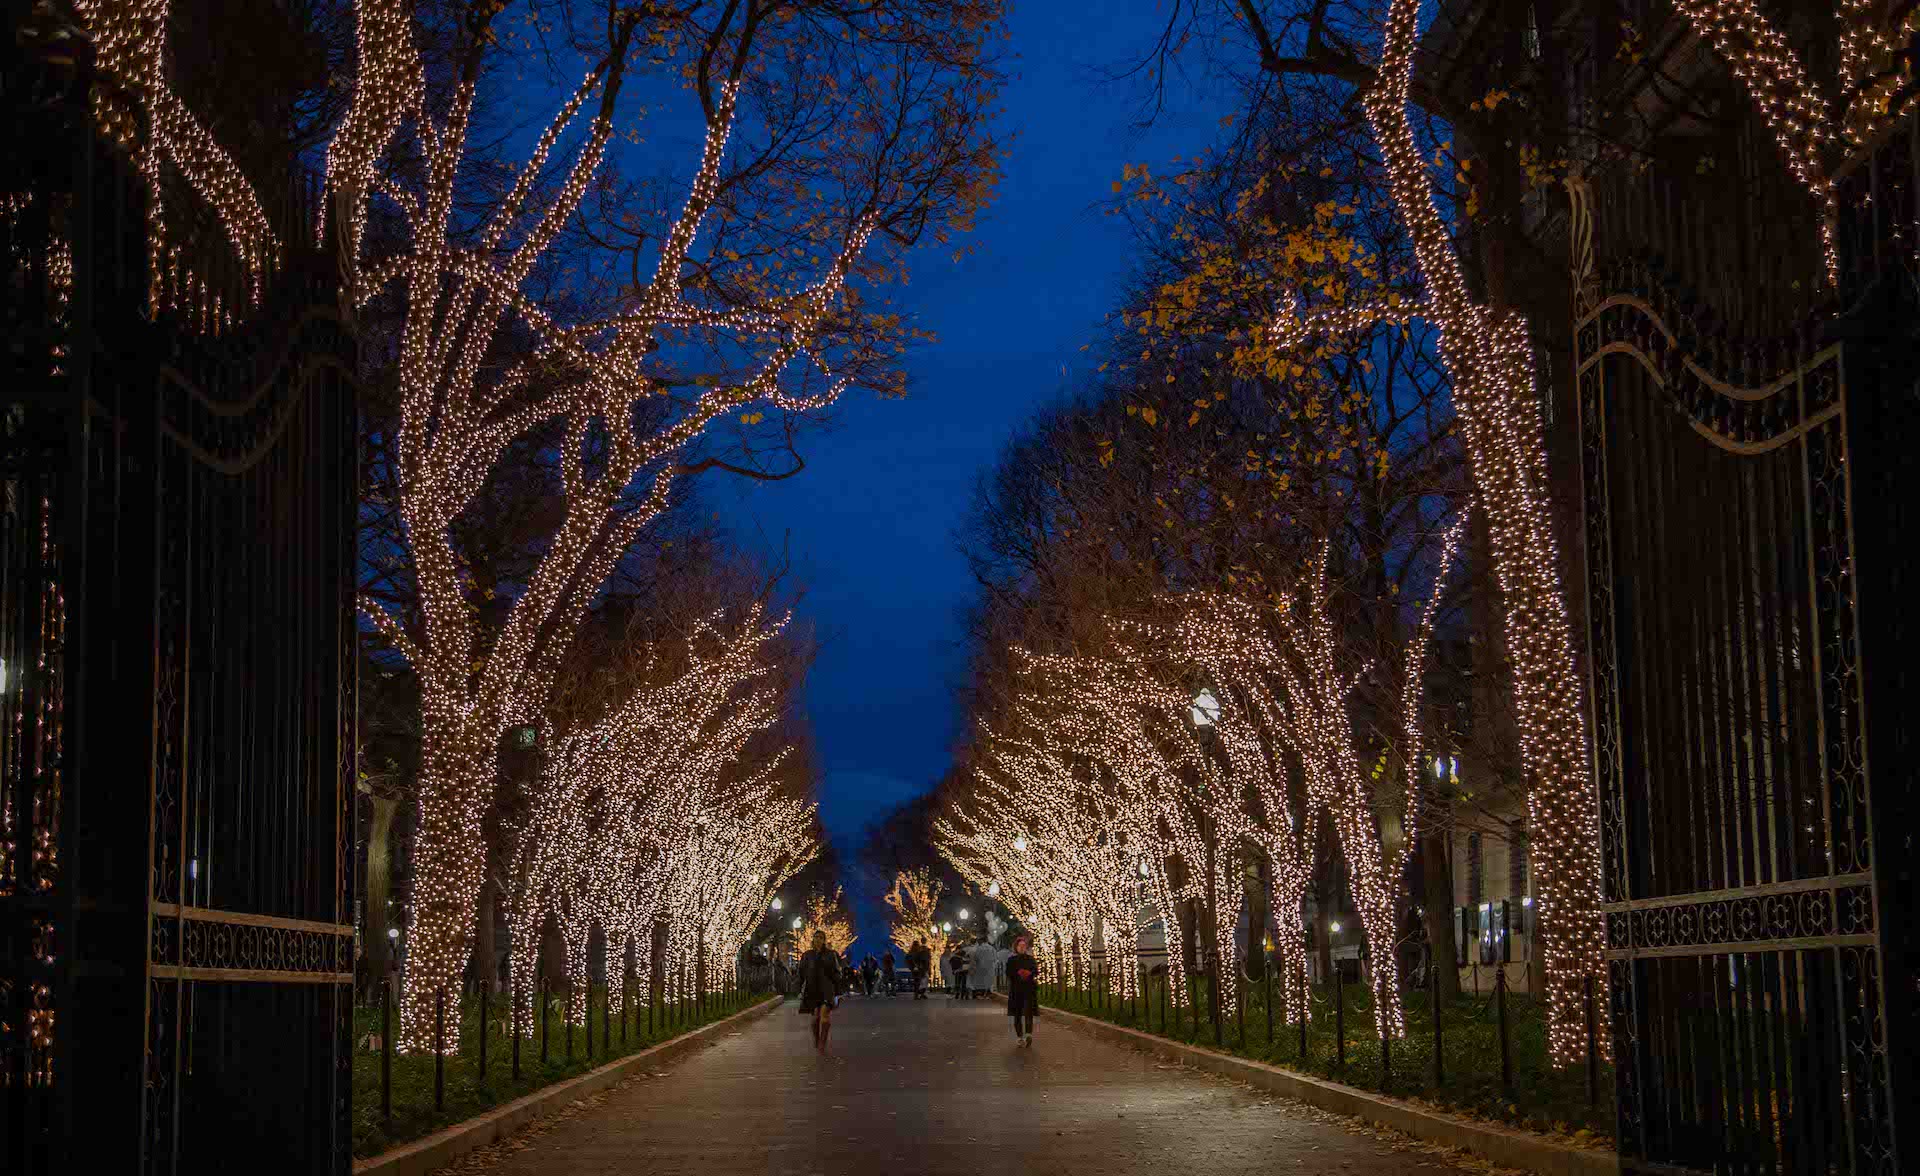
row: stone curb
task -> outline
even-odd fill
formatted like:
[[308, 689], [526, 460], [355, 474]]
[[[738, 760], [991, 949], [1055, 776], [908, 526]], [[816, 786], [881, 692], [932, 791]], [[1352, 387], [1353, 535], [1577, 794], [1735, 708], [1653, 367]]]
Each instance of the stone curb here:
[[607, 1089], [636, 1070], [675, 1059], [738, 1023], [766, 1014], [783, 1003], [785, 997], [772, 997], [757, 1005], [571, 1079], [548, 1086], [475, 1117], [352, 1164], [353, 1176], [425, 1176], [466, 1154], [504, 1138], [529, 1123], [552, 1114], [572, 1102]]
[[1550, 1176], [1611, 1176], [1624, 1170], [1616, 1153], [1569, 1147], [1517, 1129], [1474, 1121], [1268, 1064], [1182, 1043], [1043, 1005], [1040, 1018], [1064, 1023], [1090, 1035], [1229, 1078], [1333, 1112], [1349, 1115], [1426, 1141], [1468, 1151], [1499, 1165], [1528, 1170]]

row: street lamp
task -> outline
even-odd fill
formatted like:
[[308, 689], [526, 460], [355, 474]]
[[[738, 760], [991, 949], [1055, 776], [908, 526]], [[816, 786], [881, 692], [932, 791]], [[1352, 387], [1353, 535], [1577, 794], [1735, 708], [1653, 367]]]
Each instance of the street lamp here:
[[783, 904], [782, 900], [779, 896], [775, 896], [771, 901], [770, 908], [773, 912], [777, 913], [781, 911]]
[[[1216, 874], [1216, 837], [1210, 811], [1205, 803], [1196, 805], [1202, 840], [1206, 853], [1206, 901], [1209, 950], [1208, 957], [1213, 963], [1210, 972], [1209, 1002], [1218, 1041], [1221, 1034], [1220, 967], [1218, 956], [1219, 905]], [[1222, 712], [1221, 702], [1205, 681], [1196, 684], [1190, 703], [1189, 718], [1203, 753], [1211, 759], [1217, 724]], [[1196, 784], [1204, 792], [1207, 782], [1206, 770], [1196, 772]]]
[[951, 922], [942, 922], [941, 927], [943, 933], [951, 933], [953, 928]]
[[989, 897], [993, 898], [997, 898], [1001, 891], [1000, 884], [995, 880], [990, 883], [987, 892]]
[[964, 908], [959, 911], [959, 917], [963, 922], [969, 918], [969, 911]]

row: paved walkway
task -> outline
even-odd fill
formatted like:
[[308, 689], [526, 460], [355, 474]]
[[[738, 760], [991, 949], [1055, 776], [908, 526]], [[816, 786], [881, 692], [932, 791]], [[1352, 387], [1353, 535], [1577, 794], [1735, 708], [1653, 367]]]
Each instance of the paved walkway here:
[[1015, 1047], [1003, 1006], [993, 1002], [851, 997], [836, 1015], [830, 1056], [818, 1057], [792, 1002], [657, 1074], [639, 1076], [507, 1142], [467, 1158], [453, 1170], [515, 1176], [630, 1174], [693, 1176], [751, 1173], [772, 1176], [1051, 1176], [1082, 1173], [1101, 1176], [1318, 1172], [1370, 1174], [1462, 1171], [1436, 1150], [1349, 1126], [1345, 1119], [1106, 1044], [1040, 1019], [1032, 1051]]

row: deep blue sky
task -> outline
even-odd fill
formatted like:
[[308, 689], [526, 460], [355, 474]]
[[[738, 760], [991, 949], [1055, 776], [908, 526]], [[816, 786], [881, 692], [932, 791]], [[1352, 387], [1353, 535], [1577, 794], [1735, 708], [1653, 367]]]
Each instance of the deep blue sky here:
[[[1133, 262], [1124, 222], [1100, 211], [1125, 163], [1191, 157], [1210, 143], [1225, 109], [1192, 92], [1144, 133], [1136, 128], [1138, 90], [1104, 77], [1149, 47], [1166, 17], [1163, 0], [1140, 0], [1108, 5], [1029, 0], [1013, 9], [1003, 130], [1016, 134], [998, 198], [973, 235], [976, 252], [956, 263], [937, 250], [918, 258], [904, 301], [940, 340], [911, 357], [909, 397], [885, 402], [867, 394], [842, 401], [831, 430], [805, 439], [806, 472], [784, 483], [717, 480], [702, 491], [741, 544], [776, 552], [790, 535], [795, 585], [806, 591], [800, 615], [813, 621], [822, 644], [806, 697], [822, 751], [822, 817], [849, 864], [865, 827], [894, 806], [934, 786], [947, 765], [962, 717], [952, 696], [963, 665], [962, 614], [972, 597], [971, 580], [955, 540], [976, 481], [1036, 410], [1088, 374], [1081, 346], [1096, 339], [1102, 317], [1116, 305]], [[884, 941], [878, 896], [850, 892], [867, 943]]]

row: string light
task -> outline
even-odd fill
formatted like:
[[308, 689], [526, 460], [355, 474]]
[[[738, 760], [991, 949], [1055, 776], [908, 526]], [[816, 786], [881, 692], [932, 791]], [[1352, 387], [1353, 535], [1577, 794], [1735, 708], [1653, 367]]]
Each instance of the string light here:
[[845, 906], [843, 891], [837, 887], [830, 898], [818, 891], [809, 897], [798, 941], [810, 949], [815, 932], [825, 935], [828, 949], [836, 955], [845, 955], [856, 939], [851, 918]]
[[[170, 168], [209, 206], [246, 273], [248, 303], [258, 305], [268, 276], [278, 262], [280, 247], [257, 194], [234, 160], [192, 114], [172, 88], [169, 72], [168, 33], [172, 0], [75, 0], [74, 9], [94, 49], [94, 65], [106, 83], [90, 87], [93, 119], [101, 133], [129, 151], [148, 192], [147, 231], [150, 308], [155, 315], [182, 301], [178, 274], [181, 255], [172, 242], [164, 181]], [[209, 310], [204, 327], [230, 321], [230, 313], [196, 299]], [[188, 286], [197, 286], [204, 280], [193, 274]]]
[[944, 890], [944, 884], [928, 870], [898, 871], [891, 888], [883, 898], [894, 913], [890, 918], [889, 937], [903, 957], [917, 941], [925, 943], [936, 961], [944, 954], [948, 935], [941, 930], [935, 915]]
[[[328, 210], [350, 308], [396, 293], [405, 304], [396, 357], [400, 413], [390, 449], [420, 610], [417, 631], [372, 601], [363, 611], [412, 663], [420, 680], [423, 729], [414, 917], [405, 972], [400, 1042], [406, 1050], [430, 1049], [433, 994], [459, 984], [484, 869], [483, 824], [501, 731], [539, 716], [587, 608], [633, 539], [666, 508], [676, 473], [674, 459], [715, 421], [756, 400], [798, 413], [831, 404], [849, 383], [826, 366], [817, 341], [874, 229], [871, 219], [856, 220], [819, 278], [746, 307], [688, 298], [680, 285], [704, 221], [718, 199], [720, 172], [736, 116], [737, 82], [722, 84], [684, 207], [668, 229], [653, 279], [611, 317], [563, 323], [523, 287], [600, 176], [613, 128], [612, 109], [639, 10], [622, 10], [608, 56], [592, 67], [539, 136], [510, 189], [473, 233], [465, 236], [455, 209], [490, 12], [482, 8], [443, 112], [432, 111], [408, 0], [359, 0], [356, 87], [346, 118], [328, 148]], [[514, 443], [555, 421], [565, 425], [559, 470], [565, 511], [550, 544], [489, 645], [471, 605], [452, 526]], [[676, 404], [680, 411], [650, 435], [612, 427], [595, 469], [583, 457], [600, 424], [634, 420], [634, 403], [669, 392], [644, 366], [645, 356], [689, 331], [725, 329], [755, 356], [738, 382], [718, 381]], [[653, 901], [679, 912], [668, 949], [678, 959], [713, 949], [712, 933], [744, 915], [712, 896], [725, 881], [686, 866], [685, 845], [656, 852]], [[598, 897], [546, 898], [564, 917], [572, 958], [584, 952], [581, 927], [608, 908], [612, 883], [603, 876]], [[584, 117], [585, 137], [556, 191], [545, 192], [535, 183], [565, 133]], [[375, 254], [366, 231], [369, 215], [382, 202], [393, 207], [403, 238], [391, 252]], [[422, 161], [421, 179], [404, 184], [385, 175], [385, 161], [410, 156]], [[504, 346], [527, 356], [497, 371], [487, 366]], [[811, 395], [789, 390], [818, 373], [821, 390]]]
[[1427, 314], [1438, 328], [1440, 351], [1451, 378], [1465, 449], [1491, 539], [1492, 560], [1504, 607], [1505, 646], [1510, 652], [1522, 765], [1526, 775], [1530, 830], [1537, 846], [1537, 942], [1546, 969], [1550, 1054], [1558, 1064], [1584, 1058], [1583, 981], [1592, 976], [1604, 983], [1598, 910], [1599, 844], [1597, 809], [1586, 757], [1587, 730], [1550, 515], [1542, 428], [1533, 383], [1535, 365], [1524, 323], [1512, 314], [1499, 315], [1472, 300], [1451, 238], [1434, 202], [1431, 183], [1406, 115], [1418, 29], [1419, 0], [1393, 0], [1387, 16], [1376, 84], [1364, 94], [1364, 106], [1387, 171], [1394, 203], [1407, 228], [1428, 293]]
[[[777, 724], [784, 710], [780, 692], [765, 684], [777, 661], [768, 649], [787, 627], [787, 617], [771, 621], [756, 603], [734, 625], [718, 612], [693, 625], [680, 650], [682, 670], [632, 692], [603, 718], [559, 739], [546, 759], [528, 817], [515, 832], [516, 887], [510, 907], [513, 935], [512, 965], [521, 1002], [519, 1024], [532, 1031], [526, 1005], [534, 990], [539, 946], [549, 919], [560, 930], [567, 956], [567, 1017], [583, 1024], [588, 951], [593, 928], [602, 929], [608, 960], [624, 959], [631, 945], [651, 944], [655, 924], [667, 925], [664, 974], [688, 976], [711, 992], [721, 983], [722, 965], [747, 941], [777, 889], [818, 852], [814, 806], [781, 794], [774, 778], [788, 757], [783, 747], [749, 769], [742, 757]], [[650, 1001], [655, 978], [650, 964], [631, 994], [622, 975], [622, 995]], [[658, 651], [636, 659], [649, 669], [668, 659]]]

